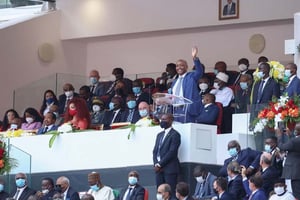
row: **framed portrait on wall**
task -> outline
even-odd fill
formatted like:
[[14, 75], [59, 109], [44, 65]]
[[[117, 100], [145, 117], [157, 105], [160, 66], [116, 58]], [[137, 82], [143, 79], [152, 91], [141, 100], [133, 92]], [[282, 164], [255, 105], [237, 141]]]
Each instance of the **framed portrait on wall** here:
[[235, 19], [239, 18], [239, 0], [219, 0], [219, 20]]

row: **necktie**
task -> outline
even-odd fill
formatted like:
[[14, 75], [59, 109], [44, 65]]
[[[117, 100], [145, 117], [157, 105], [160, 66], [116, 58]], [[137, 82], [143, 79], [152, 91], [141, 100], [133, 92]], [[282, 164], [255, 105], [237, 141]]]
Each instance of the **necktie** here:
[[178, 83], [175, 91], [175, 95], [178, 96], [180, 95], [180, 91], [182, 86], [183, 77], [179, 77], [178, 79]]
[[127, 197], [126, 195], [126, 200], [130, 200], [130, 197], [132, 189], [131, 186], [128, 190]]
[[90, 91], [90, 92], [94, 94], [95, 85], [92, 85]]
[[46, 133], [48, 130], [48, 126], [45, 126], [44, 131], [43, 129], [43, 133]]
[[107, 91], [106, 93], [107, 95], [112, 93], [113, 90], [116, 84], [116, 82], [115, 80]]
[[234, 83], [234, 85], [237, 85], [239, 82], [241, 75], [241, 74], [240, 72], [236, 79]]
[[262, 97], [263, 91], [264, 81], [265, 83], [264, 79], [263, 82], [262, 80], [259, 86], [258, 93], [257, 104], [258, 102], [259, 104]]
[[161, 138], [160, 139], [158, 148], [157, 157], [160, 162], [160, 149], [163, 143], [165, 134], [165, 131], [161, 132], [163, 133]]
[[228, 5], [227, 14], [230, 14], [231, 10], [231, 5], [230, 4]]
[[134, 109], [130, 109], [129, 112], [127, 119], [127, 122], [131, 122], [133, 117], [134, 111]]
[[18, 200], [20, 191], [18, 188], [13, 198], [16, 200]]
[[68, 104], [68, 103], [70, 100], [71, 99], [67, 97], [66, 99], [64, 111], [65, 112], [67, 108]]
[[113, 124], [117, 116], [118, 112], [114, 111], [113, 113], [113, 117], [111, 123], [112, 124]]

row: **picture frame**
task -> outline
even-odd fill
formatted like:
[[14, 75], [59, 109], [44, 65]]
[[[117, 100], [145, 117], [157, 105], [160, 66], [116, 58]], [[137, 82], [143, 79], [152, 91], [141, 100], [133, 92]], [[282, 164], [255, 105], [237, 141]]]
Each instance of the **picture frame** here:
[[219, 20], [236, 19], [240, 18], [239, 17], [239, 0], [219, 0]]

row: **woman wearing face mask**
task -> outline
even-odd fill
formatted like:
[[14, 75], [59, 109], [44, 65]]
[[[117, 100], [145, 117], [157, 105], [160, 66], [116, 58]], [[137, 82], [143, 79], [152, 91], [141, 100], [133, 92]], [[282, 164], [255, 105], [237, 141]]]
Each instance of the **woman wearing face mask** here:
[[53, 105], [58, 105], [58, 101], [56, 96], [54, 92], [51, 90], [46, 90], [44, 93], [43, 98], [43, 102], [40, 110], [40, 114], [43, 116], [49, 112], [50, 111], [50, 107]]
[[38, 130], [42, 125], [43, 120], [42, 118], [36, 109], [30, 107], [26, 109], [23, 116], [23, 122], [21, 126], [21, 129], [24, 130], [29, 130], [34, 132]]
[[13, 123], [13, 120], [16, 118], [20, 118], [18, 113], [14, 109], [10, 109], [5, 112], [3, 120], [2, 131], [5, 131], [9, 129], [17, 129], [16, 126], [17, 125]]
[[64, 122], [67, 123], [71, 123], [72, 125], [75, 129], [84, 130], [89, 128], [90, 124], [90, 114], [86, 103], [84, 99], [78, 97], [74, 97], [74, 98], [70, 100], [65, 113], [65, 117]]

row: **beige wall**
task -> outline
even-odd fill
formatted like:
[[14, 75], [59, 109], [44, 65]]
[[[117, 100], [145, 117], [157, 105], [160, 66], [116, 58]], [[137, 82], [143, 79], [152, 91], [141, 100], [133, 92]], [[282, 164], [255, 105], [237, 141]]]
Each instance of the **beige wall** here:
[[[293, 60], [292, 56], [284, 56], [284, 39], [293, 38], [293, 14], [300, 5], [300, 1], [290, 0], [263, 0], [240, 1], [240, 19], [218, 21], [218, 1], [191, 0], [187, 3], [180, 0], [155, 0], [151, 1], [128, 0], [104, 1], [92, 0], [61, 0], [56, 3], [60, 11], [55, 12], [0, 30], [0, 43], [1, 47], [0, 56], [3, 71], [0, 75], [0, 83], [2, 87], [2, 95], [0, 107], [1, 119], [5, 111], [13, 106], [13, 91], [17, 90], [19, 94], [17, 109], [21, 115], [25, 107], [32, 106], [39, 109], [42, 99], [42, 93], [50, 86], [55, 87], [51, 77], [56, 73], [87, 75], [90, 69], [98, 68], [103, 76], [110, 74], [113, 67], [122, 66], [128, 74], [162, 71], [166, 63], [173, 62], [179, 58], [187, 59], [191, 65], [190, 52], [191, 47], [195, 45], [199, 47], [201, 59], [210, 71], [217, 60], [224, 60], [230, 65], [235, 65], [238, 58], [243, 57], [249, 58], [251, 63], [256, 63], [257, 55], [250, 52], [248, 46], [248, 40], [253, 33], [262, 33], [266, 39], [266, 49], [261, 53], [274, 60], [287, 61]], [[55, 59], [50, 63], [42, 63], [37, 56], [37, 49], [43, 42], [49, 42], [55, 46]], [[77, 91], [79, 86], [75, 83], [78, 79], [67, 78], [61, 80], [74, 83]], [[23, 88], [31, 88], [29, 93]], [[59, 84], [58, 93], [62, 92]]]

